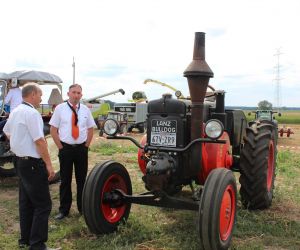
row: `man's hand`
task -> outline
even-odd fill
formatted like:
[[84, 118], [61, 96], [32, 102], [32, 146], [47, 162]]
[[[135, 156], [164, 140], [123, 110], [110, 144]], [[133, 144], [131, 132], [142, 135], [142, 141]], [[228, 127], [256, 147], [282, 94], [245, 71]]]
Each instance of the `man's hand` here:
[[55, 176], [55, 172], [52, 166], [51, 164], [51, 166], [47, 166], [48, 176], [48, 181], [51, 181]]

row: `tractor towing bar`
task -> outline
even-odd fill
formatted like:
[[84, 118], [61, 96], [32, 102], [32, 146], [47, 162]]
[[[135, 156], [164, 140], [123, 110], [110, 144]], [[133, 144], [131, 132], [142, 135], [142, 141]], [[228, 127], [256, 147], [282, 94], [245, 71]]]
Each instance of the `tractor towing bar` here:
[[105, 193], [103, 203], [106, 203], [110, 205], [110, 207], [120, 207], [124, 205], [124, 203], [131, 203], [145, 205], [160, 207], [171, 208], [182, 209], [186, 210], [199, 211], [199, 204], [198, 202], [185, 199], [181, 198], [181, 199], [170, 196], [165, 193], [161, 191], [153, 192], [147, 192], [142, 194], [136, 195], [129, 195], [125, 194], [121, 189], [115, 189], [110, 192]]
[[141, 149], [144, 149], [145, 151], [152, 150], [163, 150], [175, 152], [183, 152], [187, 150], [196, 143], [213, 143], [226, 144], [226, 140], [215, 140], [204, 138], [199, 138], [192, 141], [186, 146], [183, 148], [177, 148], [165, 147], [161, 147], [149, 146], [147, 145], [144, 147], [137, 142], [134, 138], [126, 136], [108, 136], [107, 139], [123, 139], [132, 141], [135, 145]]

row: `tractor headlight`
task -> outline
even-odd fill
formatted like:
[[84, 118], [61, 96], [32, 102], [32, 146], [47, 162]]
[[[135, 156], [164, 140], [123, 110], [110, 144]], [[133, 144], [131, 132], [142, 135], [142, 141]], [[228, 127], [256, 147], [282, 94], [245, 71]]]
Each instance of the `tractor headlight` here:
[[107, 119], [104, 123], [104, 131], [107, 135], [112, 136], [114, 136], [118, 131], [118, 124], [116, 120], [112, 119]]
[[207, 122], [205, 126], [205, 132], [206, 136], [210, 138], [210, 139], [214, 139], [214, 140], [219, 138], [223, 133], [224, 129], [223, 124], [218, 120], [213, 119], [208, 121]]

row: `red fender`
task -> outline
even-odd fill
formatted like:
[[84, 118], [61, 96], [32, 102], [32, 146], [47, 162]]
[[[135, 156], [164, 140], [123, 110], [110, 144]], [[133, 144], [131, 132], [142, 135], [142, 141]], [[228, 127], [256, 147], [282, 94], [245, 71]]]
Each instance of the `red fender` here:
[[[138, 161], [139, 167], [143, 174], [145, 175], [146, 173], [146, 164], [147, 164], [145, 160], [144, 161], [144, 157], [145, 153], [144, 150], [139, 148], [138, 153]], [[141, 146], [144, 146], [146, 143], [147, 139], [147, 135], [145, 134], [142, 138], [140, 142]]]
[[223, 132], [223, 135], [218, 139], [222, 140], [226, 140], [226, 144], [208, 143], [203, 143], [202, 146], [202, 168], [200, 174], [199, 172], [198, 179], [200, 184], [204, 184], [205, 181], [210, 172], [211, 171], [216, 168], [228, 168], [228, 169], [232, 166], [233, 162], [233, 158], [231, 152], [230, 138], [229, 137], [227, 132]]

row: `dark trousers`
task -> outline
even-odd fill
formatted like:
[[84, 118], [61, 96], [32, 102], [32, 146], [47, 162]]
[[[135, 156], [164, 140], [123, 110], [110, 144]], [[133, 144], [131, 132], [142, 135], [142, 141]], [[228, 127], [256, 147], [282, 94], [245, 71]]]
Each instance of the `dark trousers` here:
[[75, 176], [77, 187], [77, 207], [79, 212], [82, 213], [82, 193], [86, 178], [87, 174], [88, 164], [88, 148], [84, 144], [76, 145], [70, 145], [65, 143], [61, 143], [63, 144], [63, 148], [59, 150], [60, 172], [61, 179], [60, 190], [60, 204], [59, 211], [65, 215], [68, 215], [71, 207], [72, 201], [72, 192], [71, 185], [72, 181], [73, 165], [75, 170]]
[[48, 175], [45, 164], [41, 159], [27, 158], [16, 157], [15, 161], [17, 173], [19, 177], [19, 211], [20, 221], [21, 237], [18, 244], [23, 244], [30, 245], [30, 249], [36, 249], [40, 250], [45, 249], [46, 245], [45, 244], [48, 238], [48, 221], [51, 210], [52, 204], [49, 190]]

